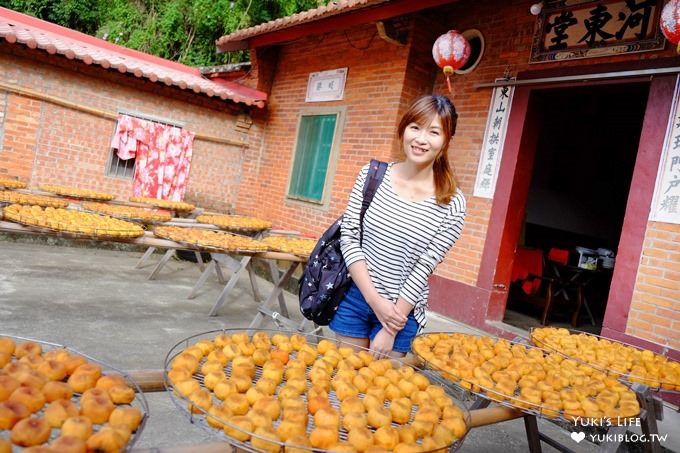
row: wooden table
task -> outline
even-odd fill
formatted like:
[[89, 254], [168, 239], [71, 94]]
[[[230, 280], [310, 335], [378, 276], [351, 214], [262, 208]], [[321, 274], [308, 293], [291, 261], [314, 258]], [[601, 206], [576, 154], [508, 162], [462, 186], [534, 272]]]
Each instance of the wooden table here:
[[567, 291], [571, 288], [575, 288], [576, 292], [575, 301], [576, 305], [572, 314], [571, 323], [573, 327], [577, 327], [582, 307], [585, 308], [587, 314], [592, 325], [596, 327], [596, 322], [586, 295], [586, 289], [597, 277], [608, 276], [611, 280], [611, 269], [585, 269], [577, 266], [560, 264], [550, 261], [553, 271], [558, 278], [558, 286], [555, 291], [554, 298], [563, 293], [564, 300], [570, 301], [570, 297]]
[[[177, 248], [192, 250], [196, 253], [197, 262], [202, 272], [188, 296], [189, 299], [194, 299], [214, 271], [218, 280], [224, 287], [209, 312], [209, 316], [216, 316], [218, 311], [223, 307], [238, 281], [246, 272], [248, 276], [254, 299], [258, 305], [258, 312], [249, 327], [254, 328], [261, 326], [265, 316], [270, 316], [279, 326], [298, 331], [304, 331], [314, 325], [306, 320], [298, 323], [290, 320], [283, 291], [298, 267], [303, 266], [307, 262], [307, 258], [292, 254], [276, 252], [216, 252], [212, 250], [198, 247], [190, 247], [175, 243], [175, 247], [167, 250], [162, 258], [155, 266], [148, 278], [152, 280], [156, 278], [160, 271], [174, 254]], [[257, 282], [253, 260], [263, 261], [268, 266], [274, 287], [266, 299], [263, 299]], [[178, 226], [188, 226], [202, 228], [219, 229], [216, 225], [199, 224], [193, 219], [181, 219]], [[150, 247], [145, 253], [135, 267], [140, 268], [150, 255], [155, 251], [155, 247]], [[201, 251], [208, 251], [212, 259], [206, 264], [202, 262]], [[232, 276], [226, 282], [222, 269], [222, 265], [232, 271]], [[282, 273], [278, 267], [279, 260], [288, 262], [288, 266]], [[291, 234], [295, 232], [274, 230], [275, 234]], [[274, 302], [279, 301], [278, 311], [274, 311]], [[259, 232], [253, 237], [257, 239], [263, 234]], [[316, 329], [315, 325], [312, 330]]]
[[[238, 281], [244, 273], [248, 274], [254, 298], [258, 306], [258, 312], [249, 327], [256, 328], [260, 326], [266, 316], [271, 317], [279, 326], [302, 332], [310, 328], [314, 329], [312, 323], [306, 319], [299, 323], [290, 319], [283, 292], [296, 270], [307, 262], [307, 258], [287, 253], [273, 252], [264, 252], [248, 254], [242, 254], [239, 260], [230, 254], [213, 252], [211, 255], [212, 259], [208, 264], [197, 281], [189, 296], [190, 299], [194, 298], [213, 271], [223, 280], [221, 266], [227, 266], [233, 273], [218, 296], [208, 316], [216, 316], [219, 310], [223, 307]], [[272, 282], [274, 286], [267, 297], [263, 300], [257, 281], [254, 266], [254, 261], [262, 261], [268, 266]], [[279, 270], [278, 261], [284, 261], [288, 263], [284, 271]], [[278, 299], [278, 311], [274, 311], [274, 305]]]

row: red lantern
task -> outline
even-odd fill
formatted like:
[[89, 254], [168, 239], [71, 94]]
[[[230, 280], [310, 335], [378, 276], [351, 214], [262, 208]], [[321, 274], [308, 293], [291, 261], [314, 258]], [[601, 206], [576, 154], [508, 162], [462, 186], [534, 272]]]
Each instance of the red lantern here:
[[664, 7], [661, 14], [660, 23], [661, 28], [664, 35], [671, 43], [678, 45], [677, 52], [680, 53], [680, 0], [670, 0]]
[[465, 37], [455, 30], [451, 30], [437, 38], [432, 49], [433, 58], [438, 66], [443, 69], [443, 72], [446, 77], [449, 92], [451, 92], [450, 76], [458, 69], [466, 63], [470, 55], [471, 49], [469, 43]]

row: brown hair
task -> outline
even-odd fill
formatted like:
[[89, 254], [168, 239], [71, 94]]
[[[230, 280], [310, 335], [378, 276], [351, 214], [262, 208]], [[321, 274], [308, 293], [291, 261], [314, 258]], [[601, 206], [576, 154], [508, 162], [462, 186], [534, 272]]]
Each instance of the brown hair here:
[[452, 102], [446, 97], [438, 95], [427, 95], [416, 99], [402, 117], [398, 127], [399, 140], [403, 139], [404, 131], [409, 124], [414, 123], [421, 125], [429, 124], [436, 114], [440, 117], [443, 129], [444, 139], [442, 148], [433, 165], [436, 201], [441, 204], [448, 204], [458, 188], [448, 158], [448, 147], [451, 139], [455, 133], [458, 115]]

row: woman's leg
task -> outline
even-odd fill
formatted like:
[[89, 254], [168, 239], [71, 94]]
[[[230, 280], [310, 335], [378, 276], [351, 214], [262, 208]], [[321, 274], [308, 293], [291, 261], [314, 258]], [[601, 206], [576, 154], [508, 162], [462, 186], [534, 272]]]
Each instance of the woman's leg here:
[[364, 338], [352, 337], [343, 335], [336, 333], [336, 339], [348, 345], [353, 347], [357, 351], [362, 348], [366, 349], [369, 345], [369, 338]]
[[328, 327], [335, 333], [337, 339], [355, 348], [360, 347], [368, 348], [369, 343], [369, 334], [368, 315], [371, 310], [358, 289], [355, 284], [352, 284], [346, 293]]

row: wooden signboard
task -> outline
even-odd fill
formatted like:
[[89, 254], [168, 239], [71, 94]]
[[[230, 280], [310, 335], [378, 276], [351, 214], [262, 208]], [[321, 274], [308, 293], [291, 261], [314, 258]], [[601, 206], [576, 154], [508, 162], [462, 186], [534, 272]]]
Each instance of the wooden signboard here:
[[[499, 86], [494, 89], [488, 114], [483, 144], [478, 165], [478, 169], [474, 189], [474, 197], [493, 198], [505, 140], [514, 86]], [[496, 83], [502, 80], [510, 81], [515, 79], [497, 79]]]
[[659, 50], [664, 48], [665, 42], [659, 24], [659, 18], [664, 0], [606, 0], [594, 1], [572, 0], [548, 1], [538, 17], [530, 59], [530, 63], [598, 57], [612, 55]]

